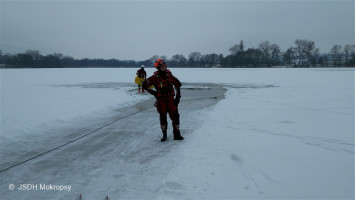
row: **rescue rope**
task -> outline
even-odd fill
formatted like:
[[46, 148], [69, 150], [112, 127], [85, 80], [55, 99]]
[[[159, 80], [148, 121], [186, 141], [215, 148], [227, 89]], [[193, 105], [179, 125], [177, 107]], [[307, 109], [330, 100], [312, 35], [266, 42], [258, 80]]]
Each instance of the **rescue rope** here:
[[[149, 106], [141, 108], [140, 110], [129, 114], [118, 118], [113, 121], [106, 124], [90, 132], [73, 139], [61, 145], [44, 152], [29, 158], [16, 164], [10, 166], [6, 168], [0, 170], [0, 174], [1, 173], [15, 167], [30, 161], [47, 154], [61, 148], [70, 144], [81, 139], [98, 131], [118, 121], [123, 119], [141, 112], [153, 107], [153, 105], [151, 106]], [[216, 98], [224, 96], [225, 95], [220, 95], [218, 96], [206, 97], [187, 99], [181, 101], [187, 101], [203, 99], [210, 98]]]
[[34, 159], [42, 156], [56, 150], [72, 143], [83, 138], [96, 132], [118, 121], [123, 119], [141, 112], [150, 108], [154, 106], [149, 106], [147, 107], [141, 108], [139, 111], [135, 112], [129, 114], [116, 119], [115, 120], [104, 125], [86, 134], [82, 135], [67, 142], [61, 145], [44, 152], [37, 155], [29, 158], [23, 161], [8, 167], [4, 169], [0, 170], [0, 174], [1, 173], [19, 165], [23, 164]]

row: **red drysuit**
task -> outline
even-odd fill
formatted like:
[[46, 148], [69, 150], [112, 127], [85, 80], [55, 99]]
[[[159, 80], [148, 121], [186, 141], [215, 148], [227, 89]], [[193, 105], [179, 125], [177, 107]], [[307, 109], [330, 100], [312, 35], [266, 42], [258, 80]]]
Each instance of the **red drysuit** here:
[[[179, 102], [181, 95], [180, 91], [181, 83], [177, 78], [173, 76], [169, 69], [164, 72], [159, 70], [152, 75], [152, 76], [145, 80], [143, 84], [143, 88], [147, 90], [151, 94], [155, 96], [157, 100], [156, 104], [157, 110], [160, 115], [160, 120], [161, 128], [166, 140], [167, 122], [167, 113], [169, 113], [169, 116], [172, 121], [173, 126], [174, 140], [181, 140], [184, 138], [180, 135], [179, 124], [180, 124], [179, 117], [178, 107], [177, 106]], [[148, 88], [152, 85], [154, 86], [155, 90]], [[176, 91], [176, 98], [174, 99], [175, 94], [174, 87]]]

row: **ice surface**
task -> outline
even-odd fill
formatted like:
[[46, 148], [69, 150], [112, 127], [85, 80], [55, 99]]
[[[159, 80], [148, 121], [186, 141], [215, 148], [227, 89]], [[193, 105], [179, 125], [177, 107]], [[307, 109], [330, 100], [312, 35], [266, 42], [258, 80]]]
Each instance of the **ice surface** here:
[[[102, 199], [107, 195], [112, 199], [318, 199], [354, 199], [354, 103], [354, 69], [170, 69], [183, 83], [183, 95], [180, 107], [181, 127], [185, 141], [172, 141], [170, 132], [168, 142], [161, 144], [157, 112], [152, 105], [154, 101], [149, 95], [138, 95], [133, 81], [136, 69], [1, 69], [1, 167], [21, 161], [25, 158], [67, 141], [119, 117], [148, 106], [147, 110], [106, 127], [92, 135], [44, 156], [0, 173], [1, 181], [0, 196], [9, 199], [77, 199], [81, 193], [85, 199]], [[72, 192], [44, 191], [9, 191], [8, 184], [67, 184], [72, 185]], [[152, 74], [154, 69], [147, 69], [147, 74]], [[222, 93], [222, 88], [227, 90], [223, 98]]]

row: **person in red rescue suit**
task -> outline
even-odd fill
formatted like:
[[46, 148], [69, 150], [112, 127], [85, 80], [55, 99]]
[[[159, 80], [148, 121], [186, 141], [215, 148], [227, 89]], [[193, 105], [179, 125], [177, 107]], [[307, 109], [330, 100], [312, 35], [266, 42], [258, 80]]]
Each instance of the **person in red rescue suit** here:
[[[145, 66], [143, 65], [140, 66], [142, 67], [138, 70], [137, 71], [136, 75], [140, 78], [142, 78], [142, 79], [146, 80], [147, 75], [145, 70], [144, 69]], [[142, 85], [139, 85], [138, 83], [138, 94], [140, 91], [140, 89]], [[142, 92], [144, 92], [144, 90], [142, 87]]]
[[[180, 89], [181, 83], [177, 78], [172, 75], [171, 71], [167, 69], [167, 66], [164, 60], [158, 59], [155, 64], [157, 71], [151, 76], [143, 82], [143, 88], [156, 97], [157, 100], [156, 103], [157, 110], [160, 116], [160, 123], [163, 135], [161, 139], [163, 142], [167, 140], [167, 130], [168, 126], [167, 121], [167, 112], [172, 121], [174, 140], [181, 140], [185, 139], [181, 136], [179, 126], [180, 123], [179, 118], [178, 105], [180, 101], [181, 95]], [[149, 87], [153, 85], [155, 89], [154, 91]], [[174, 100], [175, 95], [174, 86], [176, 91], [176, 96]]]

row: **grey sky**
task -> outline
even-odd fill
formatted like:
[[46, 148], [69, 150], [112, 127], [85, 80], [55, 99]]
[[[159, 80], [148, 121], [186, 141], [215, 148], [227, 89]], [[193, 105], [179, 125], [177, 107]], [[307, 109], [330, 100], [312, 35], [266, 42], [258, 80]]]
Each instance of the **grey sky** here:
[[229, 54], [228, 49], [242, 39], [246, 48], [257, 47], [262, 42], [266, 40], [279, 45], [283, 51], [294, 45], [295, 39], [306, 39], [314, 41], [321, 52], [328, 52], [334, 44], [355, 44], [355, 34], [354, 19], [355, 5], [354, 1], [272, 1], [268, 0], [260, 1], [135, 1], [11, 1], [1, 0], [1, 50], [5, 53], [20, 53], [28, 49], [39, 50], [43, 55], [56, 52], [79, 58], [114, 58], [124, 60], [145, 60], [154, 55], [164, 55], [169, 58], [175, 54], [183, 54], [186, 58], [192, 51], [198, 51], [204, 54], [208, 53]]

